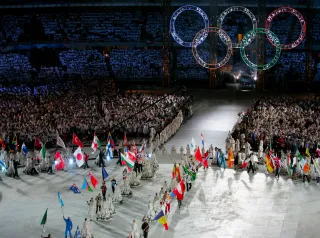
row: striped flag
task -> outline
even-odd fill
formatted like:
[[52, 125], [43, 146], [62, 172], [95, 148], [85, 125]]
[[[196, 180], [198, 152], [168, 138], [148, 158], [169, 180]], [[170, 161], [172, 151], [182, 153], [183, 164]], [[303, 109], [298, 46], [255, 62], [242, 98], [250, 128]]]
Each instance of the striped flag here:
[[202, 133], [201, 132], [202, 143], [203, 147], [205, 143], [204, 138]]
[[125, 155], [121, 153], [121, 160], [125, 161], [125, 162], [127, 166], [129, 171], [131, 172], [133, 170], [134, 166], [134, 162], [126, 156]]

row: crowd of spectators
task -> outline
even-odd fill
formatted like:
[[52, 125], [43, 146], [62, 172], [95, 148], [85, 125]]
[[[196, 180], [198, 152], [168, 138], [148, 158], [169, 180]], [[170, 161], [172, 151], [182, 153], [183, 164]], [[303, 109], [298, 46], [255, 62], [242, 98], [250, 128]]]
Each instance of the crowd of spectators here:
[[6, 54], [0, 54], [0, 81], [9, 81], [18, 80], [19, 83], [23, 83], [28, 81], [30, 80], [32, 68], [28, 58], [26, 55], [19, 54], [13, 53], [10, 53]]
[[110, 64], [112, 68], [112, 71], [116, 78], [157, 78], [161, 77], [162, 73], [162, 52], [160, 48], [156, 49], [143, 48], [137, 49], [115, 49], [110, 52]]
[[254, 107], [250, 110], [241, 114], [237, 123], [234, 128], [233, 138], [237, 139], [246, 138], [253, 148], [257, 148], [261, 139], [264, 143], [264, 148], [269, 147], [271, 142], [271, 147], [278, 152], [281, 150], [289, 150], [294, 153], [297, 145], [303, 152], [307, 147], [314, 152], [318, 144], [320, 147], [320, 121], [319, 117], [320, 111], [320, 99], [299, 99], [292, 97], [264, 97], [256, 100]]
[[62, 51], [59, 55], [60, 61], [62, 66], [66, 69], [66, 73], [72, 77], [76, 77], [84, 79], [94, 79], [105, 78], [109, 76], [109, 72], [106, 65], [105, 57], [102, 53], [97, 50], [70, 50], [66, 51]]
[[[182, 48], [177, 50], [177, 70], [176, 74], [178, 79], [183, 78], [181, 79], [192, 78], [204, 79], [208, 78], [208, 70], [202, 67], [198, 64], [194, 58], [190, 49], [189, 49]], [[207, 60], [209, 58], [209, 54], [204, 52], [200, 51], [199, 56], [201, 53], [201, 57], [204, 57], [204, 60]]]
[[147, 136], [152, 126], [158, 133], [169, 123], [188, 102], [188, 98], [181, 96], [169, 96], [165, 99], [134, 117], [125, 121], [120, 127], [114, 128], [115, 125], [130, 116], [159, 99], [160, 96], [138, 94], [120, 95], [116, 89], [113, 81], [103, 80], [76, 80], [78, 81], [56, 82], [31, 88], [26, 85], [11, 87], [0, 87], [0, 126], [1, 138], [8, 140], [9, 136], [18, 135], [20, 141], [30, 143], [37, 135], [43, 143], [54, 142], [57, 130], [65, 141], [70, 141], [73, 132], [77, 133], [81, 139], [92, 138], [93, 132], [104, 136], [100, 139], [106, 138], [108, 130], [120, 129], [129, 133], [143, 133]]

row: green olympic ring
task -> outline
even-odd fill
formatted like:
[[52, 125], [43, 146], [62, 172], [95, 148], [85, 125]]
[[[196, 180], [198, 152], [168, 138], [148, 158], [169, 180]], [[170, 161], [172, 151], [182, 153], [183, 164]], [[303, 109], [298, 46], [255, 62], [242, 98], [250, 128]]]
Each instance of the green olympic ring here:
[[[255, 70], [265, 70], [269, 69], [275, 65], [280, 58], [281, 52], [281, 46], [280, 41], [276, 35], [271, 31], [269, 29], [261, 28], [255, 28], [248, 32], [243, 38], [240, 45], [240, 49], [241, 57], [245, 64], [249, 66], [251, 68]], [[245, 47], [253, 41], [253, 38], [255, 38], [256, 34], [265, 34], [272, 43], [272, 45], [276, 47], [276, 53], [274, 57], [271, 62], [268, 63], [263, 65], [258, 65], [251, 62], [247, 57]]]

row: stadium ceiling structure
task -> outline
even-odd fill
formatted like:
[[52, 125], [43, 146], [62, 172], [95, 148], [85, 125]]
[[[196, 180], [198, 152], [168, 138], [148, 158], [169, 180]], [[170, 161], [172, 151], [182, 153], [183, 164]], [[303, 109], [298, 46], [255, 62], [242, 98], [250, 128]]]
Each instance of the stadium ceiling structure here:
[[[77, 7], [86, 7], [90, 6], [94, 7], [105, 6], [161, 6], [164, 0], [106, 0], [47, 0], [45, 1], [41, 0], [0, 0], [0, 8], [26, 8], [49, 7], [66, 7], [70, 6]], [[290, 6], [296, 8], [304, 8], [307, 6], [302, 1], [294, 0], [268, 0], [266, 4], [267, 7]], [[210, 1], [202, 0], [172, 0], [171, 6], [181, 6], [189, 4], [200, 6], [210, 6]], [[228, 6], [239, 5], [239, 1], [233, 0], [218, 0], [217, 6]], [[258, 7], [258, 2], [255, 0], [241, 0], [241, 6], [246, 7]], [[320, 8], [320, 6], [315, 6], [315, 8]]]

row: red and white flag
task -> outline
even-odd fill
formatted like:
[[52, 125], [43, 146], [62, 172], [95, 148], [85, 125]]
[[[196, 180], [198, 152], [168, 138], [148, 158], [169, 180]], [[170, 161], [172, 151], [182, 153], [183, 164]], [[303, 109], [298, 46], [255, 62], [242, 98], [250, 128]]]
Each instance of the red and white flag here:
[[84, 164], [84, 156], [82, 152], [80, 145], [73, 154], [76, 159], [76, 162], [79, 168], [80, 167]]
[[135, 162], [136, 160], [137, 159], [135, 154], [129, 151], [128, 150], [127, 154], [131, 161]]
[[59, 151], [57, 151], [54, 157], [56, 160], [56, 169], [57, 171], [62, 170], [65, 166], [64, 160], [63, 159]]
[[84, 148], [84, 146], [82, 142], [80, 140], [74, 132], [73, 135], [72, 143], [82, 148]]

